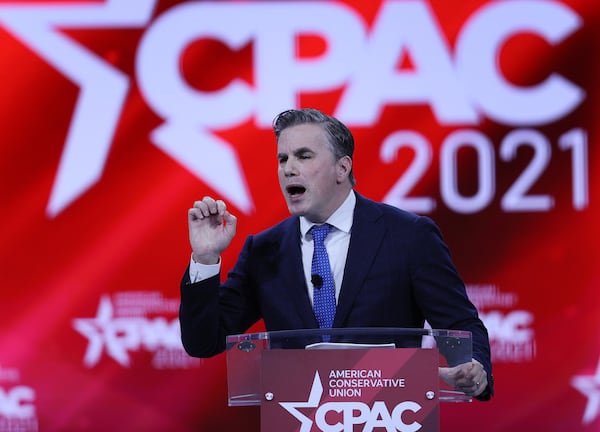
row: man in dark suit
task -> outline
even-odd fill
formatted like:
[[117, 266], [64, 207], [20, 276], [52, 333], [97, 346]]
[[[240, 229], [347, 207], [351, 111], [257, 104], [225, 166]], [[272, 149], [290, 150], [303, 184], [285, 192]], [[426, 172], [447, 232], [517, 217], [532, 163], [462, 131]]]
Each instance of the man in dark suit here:
[[[220, 254], [230, 243], [235, 233], [237, 220], [227, 209], [223, 201], [205, 197], [189, 210], [188, 218], [192, 258], [182, 280], [180, 317], [183, 346], [191, 356], [209, 357], [225, 350], [225, 335], [243, 333], [262, 317], [267, 331], [327, 327], [401, 327], [422, 328], [426, 319], [433, 328], [467, 330], [473, 334], [473, 361], [445, 370], [444, 378], [458, 389], [481, 400], [488, 400], [493, 393], [492, 366], [487, 332], [467, 294], [439, 230], [431, 219], [366, 199], [354, 191], [355, 180], [352, 169], [354, 142], [349, 129], [336, 119], [314, 109], [285, 111], [277, 116], [273, 125], [277, 140], [280, 186], [292, 216], [261, 233], [248, 237], [233, 269], [224, 284], [220, 284]], [[327, 270], [315, 270], [317, 251], [313, 226], [327, 226], [325, 241]], [[325, 289], [331, 289], [331, 302], [323, 306]]]

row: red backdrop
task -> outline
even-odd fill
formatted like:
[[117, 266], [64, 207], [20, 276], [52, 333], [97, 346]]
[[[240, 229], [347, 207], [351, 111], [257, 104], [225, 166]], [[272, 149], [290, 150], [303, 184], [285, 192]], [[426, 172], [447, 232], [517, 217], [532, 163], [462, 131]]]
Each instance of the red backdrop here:
[[179, 280], [189, 258], [186, 211], [193, 201], [207, 194], [224, 198], [239, 219], [238, 235], [223, 257], [224, 271], [231, 267], [245, 237], [269, 226], [288, 215], [277, 186], [275, 146], [269, 123], [276, 113], [286, 108], [314, 106], [337, 116], [352, 128], [357, 142], [354, 165], [360, 193], [431, 217], [440, 225], [471, 296], [491, 333], [497, 396], [489, 403], [442, 405], [442, 431], [600, 430], [599, 256], [597, 144], [599, 5], [590, 1], [470, 1], [225, 2], [140, 0], [84, 1], [0, 1], [0, 185], [2, 204], [0, 231], [0, 431], [212, 430], [259, 430], [257, 408], [226, 408], [225, 357], [202, 360], [187, 358], [180, 345], [177, 316]]

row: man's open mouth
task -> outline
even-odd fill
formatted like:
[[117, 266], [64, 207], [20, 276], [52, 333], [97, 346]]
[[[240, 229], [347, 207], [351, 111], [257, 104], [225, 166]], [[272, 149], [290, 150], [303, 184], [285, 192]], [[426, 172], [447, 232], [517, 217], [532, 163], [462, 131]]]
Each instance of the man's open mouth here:
[[295, 185], [291, 185], [286, 187], [286, 190], [288, 194], [292, 197], [298, 196], [302, 194], [306, 191], [306, 188], [302, 186]]

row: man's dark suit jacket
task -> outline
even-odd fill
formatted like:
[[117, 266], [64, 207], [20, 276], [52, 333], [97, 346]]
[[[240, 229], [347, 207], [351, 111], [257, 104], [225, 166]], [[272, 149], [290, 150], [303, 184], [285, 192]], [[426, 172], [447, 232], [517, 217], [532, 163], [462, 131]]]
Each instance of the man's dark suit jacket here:
[[[357, 193], [357, 198], [346, 265], [333, 327], [391, 327], [422, 328], [426, 319], [433, 328], [468, 330], [473, 334], [473, 357], [483, 365], [488, 374], [489, 387], [486, 396], [492, 389], [492, 369], [487, 331], [466, 294], [465, 287], [451, 259], [449, 251], [438, 228], [430, 219], [366, 199]], [[220, 275], [192, 284], [187, 270], [182, 280], [180, 316], [182, 343], [191, 356], [208, 357], [224, 351], [226, 335], [243, 333], [262, 317], [267, 331], [319, 328], [308, 296], [301, 255], [299, 217], [293, 216], [268, 229], [247, 239], [235, 265], [224, 284], [220, 284]]]

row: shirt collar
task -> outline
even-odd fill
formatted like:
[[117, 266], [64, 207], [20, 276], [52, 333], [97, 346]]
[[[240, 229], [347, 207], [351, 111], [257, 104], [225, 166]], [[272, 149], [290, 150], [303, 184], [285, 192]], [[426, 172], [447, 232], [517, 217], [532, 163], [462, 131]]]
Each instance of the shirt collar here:
[[[356, 196], [352, 189], [348, 195], [344, 202], [338, 208], [325, 222], [331, 225], [335, 228], [346, 233], [350, 233], [353, 221], [354, 210], [356, 203]], [[302, 237], [305, 237], [310, 229], [315, 224], [307, 220], [304, 216], [300, 216], [300, 230]]]

